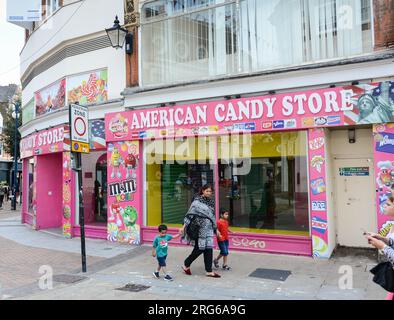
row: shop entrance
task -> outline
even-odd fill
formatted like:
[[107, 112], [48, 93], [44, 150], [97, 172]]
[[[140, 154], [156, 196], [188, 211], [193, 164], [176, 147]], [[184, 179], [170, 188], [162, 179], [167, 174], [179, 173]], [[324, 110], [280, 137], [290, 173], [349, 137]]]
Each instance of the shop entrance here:
[[333, 156], [333, 173], [335, 180], [334, 186], [335, 196], [335, 201], [337, 241], [339, 245], [351, 247], [369, 247], [368, 243], [363, 235], [364, 230], [369, 231], [376, 232], [377, 227], [375, 203], [375, 192], [372, 129], [361, 129], [356, 131], [356, 143], [349, 143], [348, 130], [339, 130], [331, 132], [331, 144]]
[[[106, 151], [96, 151], [89, 154], [82, 154], [82, 181], [83, 197], [82, 204], [84, 208], [85, 223], [87, 227], [94, 227], [106, 229], [107, 225], [107, 158]], [[77, 225], [79, 224], [77, 220]]]
[[374, 178], [374, 173], [373, 162], [369, 159], [337, 159], [335, 162], [336, 186], [338, 221], [338, 244], [353, 247], [368, 247], [368, 244], [363, 235], [363, 230], [368, 231], [376, 231], [377, 225], [376, 220]]

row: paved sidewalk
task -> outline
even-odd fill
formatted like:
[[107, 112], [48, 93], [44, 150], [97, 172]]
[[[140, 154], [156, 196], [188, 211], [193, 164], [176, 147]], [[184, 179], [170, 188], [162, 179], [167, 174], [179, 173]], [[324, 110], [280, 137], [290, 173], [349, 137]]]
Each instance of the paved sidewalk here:
[[[193, 276], [186, 276], [181, 269], [182, 262], [191, 251], [192, 247], [169, 247], [168, 270], [176, 280], [171, 282], [153, 278], [152, 274], [157, 262], [151, 255], [151, 246], [135, 247], [110, 243], [102, 240], [87, 240], [88, 266], [88, 273], [81, 274], [80, 242], [79, 238], [69, 240], [57, 235], [34, 231], [29, 227], [20, 224], [19, 215], [0, 212], [0, 245], [1, 249], [0, 272], [0, 282], [2, 286], [0, 293], [0, 299], [130, 299], [222, 299], [226, 300], [239, 299], [324, 299], [347, 300], [372, 299], [383, 300], [387, 293], [372, 281], [372, 275], [369, 271], [376, 263], [376, 258], [351, 250], [342, 251], [329, 260], [317, 260], [306, 257], [251, 253], [247, 252], [231, 252], [229, 262], [234, 269], [230, 271], [219, 271], [223, 277], [219, 279], [209, 278], [205, 276], [202, 256], [192, 266]], [[83, 280], [73, 283], [68, 283], [55, 280], [53, 290], [39, 290], [38, 280], [41, 276], [38, 271], [41, 265], [48, 265], [53, 268], [55, 277], [60, 275], [83, 276]], [[258, 268], [281, 270], [287, 270], [292, 273], [283, 281], [249, 276]], [[351, 271], [352, 289], [339, 289], [339, 283], [343, 273], [342, 267], [348, 275]], [[131, 292], [116, 290], [128, 284], [143, 285], [148, 289], [138, 292]], [[2, 220], [3, 215], [8, 217]]]
[[[193, 276], [186, 276], [181, 270], [181, 263], [190, 252], [191, 248], [171, 247], [168, 261], [168, 269], [175, 279], [173, 282], [167, 282], [162, 279], [153, 279], [152, 272], [155, 266], [155, 259], [151, 257], [151, 248], [147, 246], [141, 246], [139, 255], [132, 256], [127, 260], [97, 271], [88, 273], [87, 279], [72, 285], [60, 285], [51, 290], [39, 292], [31, 295], [18, 297], [24, 299], [176, 299], [221, 299], [225, 300], [252, 299], [276, 300], [281, 299], [332, 299], [336, 300], [385, 299], [386, 292], [372, 282], [369, 270], [376, 262], [364, 257], [342, 257], [324, 261], [311, 258], [238, 252], [232, 252], [230, 259], [233, 271], [220, 271], [222, 278], [218, 279], [209, 278], [205, 276], [202, 256], [192, 266]], [[256, 278], [248, 276], [258, 268], [289, 270], [291, 274], [286, 281], [278, 281]], [[345, 290], [341, 290], [338, 285], [341, 276], [340, 271], [340, 266], [350, 266], [352, 272], [353, 288]], [[126, 292], [117, 290], [127, 284], [145, 285], [149, 289], [139, 292]]]
[[[58, 250], [71, 253], [80, 254], [81, 250], [81, 242], [79, 236], [72, 239], [65, 239], [62, 235], [60, 230], [43, 230], [37, 231], [32, 229], [30, 226], [21, 224], [20, 213], [7, 209], [0, 210], [0, 237], [10, 240], [22, 245], [37, 248], [52, 250]], [[127, 252], [133, 248], [124, 244], [110, 243], [106, 240], [100, 240], [86, 239], [86, 251], [88, 255], [96, 257], [107, 258], [111, 258]]]
[[16, 210], [11, 210], [11, 201], [5, 201], [3, 204], [3, 209], [0, 209], [0, 220], [9, 218], [13, 218], [18, 219], [19, 222], [21, 219], [21, 205], [19, 204], [16, 205]]
[[[81, 251], [80, 238], [66, 239], [62, 236], [39, 231], [32, 230], [30, 226], [21, 224], [20, 213], [20, 207], [17, 207], [17, 211], [10, 210], [10, 203], [6, 203], [4, 209], [0, 210], [0, 298], [6, 298], [33, 293], [38, 290], [38, 282], [41, 276], [40, 268], [44, 266], [51, 266], [54, 275], [65, 274], [75, 274], [81, 272]], [[105, 268], [112, 263], [116, 263], [127, 258], [126, 254], [136, 248], [127, 245], [111, 244], [103, 240], [86, 240], [87, 261], [89, 266], [94, 265], [96, 269]]]

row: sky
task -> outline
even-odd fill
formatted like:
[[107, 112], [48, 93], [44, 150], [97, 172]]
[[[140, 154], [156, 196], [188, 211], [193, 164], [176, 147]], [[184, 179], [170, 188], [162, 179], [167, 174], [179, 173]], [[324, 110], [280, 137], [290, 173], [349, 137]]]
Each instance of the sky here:
[[0, 86], [4, 86], [11, 83], [20, 84], [20, 67], [19, 69], [20, 60], [19, 55], [24, 45], [24, 28], [11, 24], [6, 21], [6, 0], [0, 0]]

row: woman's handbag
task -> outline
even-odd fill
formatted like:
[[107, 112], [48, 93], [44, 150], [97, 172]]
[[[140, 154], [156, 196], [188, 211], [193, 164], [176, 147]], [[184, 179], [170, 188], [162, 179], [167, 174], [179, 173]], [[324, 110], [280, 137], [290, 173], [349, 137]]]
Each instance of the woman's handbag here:
[[189, 214], [185, 215], [189, 218], [190, 222], [187, 226], [186, 229], [186, 233], [188, 236], [190, 240], [198, 241], [200, 230], [200, 226], [201, 222], [200, 219], [209, 219], [213, 225], [213, 221], [208, 217], [203, 217], [195, 215]]
[[373, 274], [374, 274], [373, 281], [378, 284], [382, 287], [387, 291], [390, 292], [394, 292], [394, 270], [392, 264], [389, 262], [381, 262], [369, 271]]
[[194, 240], [195, 242], [198, 238], [199, 234], [199, 229], [200, 227], [196, 215], [189, 215], [188, 217], [190, 221], [186, 228], [186, 233], [188, 236], [190, 240]]

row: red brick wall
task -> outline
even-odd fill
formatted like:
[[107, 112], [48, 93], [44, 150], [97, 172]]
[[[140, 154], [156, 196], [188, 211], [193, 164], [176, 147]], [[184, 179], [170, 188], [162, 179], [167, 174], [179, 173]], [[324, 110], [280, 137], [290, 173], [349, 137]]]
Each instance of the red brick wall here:
[[394, 0], [373, 0], [374, 18], [374, 22], [375, 44], [375, 50], [383, 49], [389, 46], [394, 46]]

